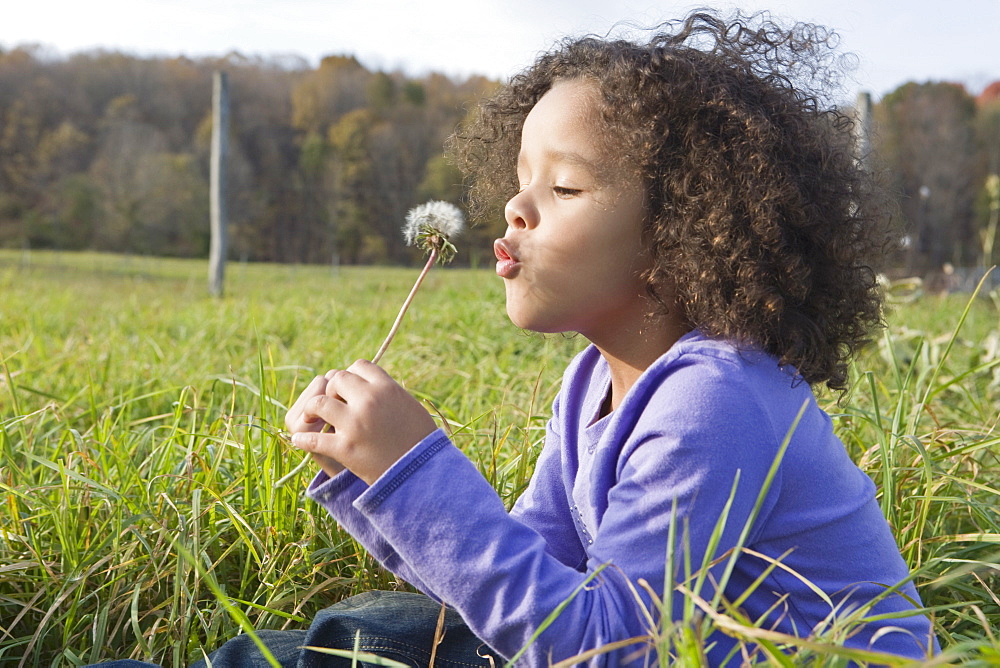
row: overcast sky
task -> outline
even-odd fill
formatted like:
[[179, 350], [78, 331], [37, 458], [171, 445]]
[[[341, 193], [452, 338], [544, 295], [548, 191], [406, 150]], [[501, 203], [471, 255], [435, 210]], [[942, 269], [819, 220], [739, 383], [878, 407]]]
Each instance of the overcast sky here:
[[0, 44], [6, 48], [35, 42], [62, 55], [93, 48], [116, 49], [143, 55], [221, 55], [235, 50], [247, 55], [299, 55], [314, 65], [326, 54], [354, 54], [372, 69], [402, 70], [415, 76], [433, 70], [460, 78], [475, 73], [503, 79], [522, 68], [561, 37], [586, 33], [603, 34], [622, 20], [648, 26], [681, 15], [696, 5], [753, 10], [768, 9], [776, 16], [825, 24], [842, 35], [842, 49], [857, 54], [860, 63], [847, 93], [868, 89], [877, 99], [907, 81], [949, 80], [965, 83], [974, 94], [1000, 76], [1000, 0], [798, 0], [701, 2], [610, 0], [43, 0], [0, 0]]

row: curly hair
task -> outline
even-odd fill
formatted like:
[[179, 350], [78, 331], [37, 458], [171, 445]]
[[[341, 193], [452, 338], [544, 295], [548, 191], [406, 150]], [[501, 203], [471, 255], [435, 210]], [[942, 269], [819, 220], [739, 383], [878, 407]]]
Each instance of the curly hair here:
[[637, 171], [647, 189], [647, 216], [644, 233], [654, 261], [645, 277], [649, 292], [662, 311], [680, 307], [683, 319], [707, 335], [761, 348], [794, 367], [805, 381], [843, 391], [848, 387], [848, 361], [882, 324], [882, 299], [874, 267], [890, 247], [887, 210], [873, 174], [864, 167], [854, 135], [855, 119], [827, 102], [821, 91], [835, 83], [844, 57], [836, 55], [836, 34], [816, 25], [798, 24], [786, 30], [763, 13], [724, 20], [710, 10], [697, 10], [681, 20], [661, 25], [647, 43], [590, 36], [564, 41], [482, 103], [475, 117], [449, 139], [449, 152], [470, 180], [470, 204], [475, 216], [492, 210], [517, 192], [516, 163], [523, 121], [534, 105], [558, 80], [584, 79], [599, 91], [599, 116], [608, 159]]

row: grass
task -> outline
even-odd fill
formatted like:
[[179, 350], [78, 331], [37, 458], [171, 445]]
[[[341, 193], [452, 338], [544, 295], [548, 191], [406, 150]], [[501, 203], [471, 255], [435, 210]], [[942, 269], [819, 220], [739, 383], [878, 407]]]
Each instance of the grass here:
[[[301, 495], [312, 468], [275, 487], [302, 459], [276, 436], [286, 407], [313, 375], [374, 354], [415, 276], [414, 270], [230, 265], [224, 300], [209, 298], [204, 263], [98, 254], [0, 254], [0, 666], [75, 665], [110, 658], [151, 658], [167, 666], [186, 665], [245, 627], [299, 627], [319, 609], [351, 593], [394, 585], [356, 543]], [[821, 397], [853, 457], [879, 485], [880, 499], [933, 618], [948, 662], [994, 666], [1000, 657], [997, 560], [1000, 555], [1000, 410], [1000, 333], [996, 302], [981, 296], [965, 313], [968, 298], [924, 296], [897, 304], [886, 336], [857, 361], [853, 394], [843, 400]], [[525, 335], [512, 328], [503, 312], [502, 285], [486, 271], [449, 269], [432, 271], [383, 366], [430, 406], [509, 504], [528, 479], [562, 370], [583, 340]], [[698, 665], [699, 645], [688, 624], [658, 628], [654, 639], [682, 665]], [[783, 646], [790, 640], [763, 638], [732, 609], [704, 620], [753, 641]], [[846, 659], [822, 639], [792, 655], [795, 665], [843, 665]]]

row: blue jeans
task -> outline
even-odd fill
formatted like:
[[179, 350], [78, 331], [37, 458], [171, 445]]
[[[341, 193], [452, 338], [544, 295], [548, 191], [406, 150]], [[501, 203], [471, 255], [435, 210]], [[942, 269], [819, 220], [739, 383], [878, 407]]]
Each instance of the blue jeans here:
[[[307, 630], [264, 630], [255, 632], [283, 668], [331, 668], [351, 666], [351, 659], [322, 654], [301, 647], [310, 646], [349, 650], [354, 649], [356, 634], [360, 631], [359, 650], [416, 667], [429, 666], [441, 605], [426, 596], [403, 592], [371, 591], [342, 601], [319, 612]], [[502, 666], [505, 661], [474, 635], [455, 611], [447, 608], [443, 628], [444, 637], [436, 649], [434, 667], [439, 668], [454, 668]], [[209, 656], [213, 668], [267, 668], [269, 664], [250, 637], [244, 634], [231, 639]], [[119, 660], [93, 665], [102, 668], [158, 668], [153, 664], [128, 660]], [[199, 661], [192, 668], [205, 668], [205, 661]], [[359, 661], [358, 666], [373, 665]]]

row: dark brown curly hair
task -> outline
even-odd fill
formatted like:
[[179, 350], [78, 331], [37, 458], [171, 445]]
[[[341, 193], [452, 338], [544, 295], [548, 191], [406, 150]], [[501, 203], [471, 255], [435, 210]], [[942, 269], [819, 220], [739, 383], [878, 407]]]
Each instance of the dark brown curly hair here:
[[449, 139], [449, 152], [470, 179], [470, 202], [474, 215], [492, 211], [517, 192], [516, 163], [523, 119], [556, 80], [581, 78], [596, 85], [608, 159], [638, 171], [648, 189], [645, 233], [655, 264], [646, 276], [650, 293], [662, 309], [681, 308], [686, 322], [711, 336], [765, 349], [811, 384], [825, 383], [833, 390], [848, 388], [848, 361], [882, 323], [882, 299], [874, 267], [890, 247], [887, 210], [874, 179], [859, 156], [853, 116], [839, 110], [821, 93], [836, 83], [844, 58], [836, 54], [836, 34], [821, 27], [800, 23], [786, 30], [764, 14], [723, 19], [710, 10], [696, 10], [685, 19], [661, 25], [647, 43], [589, 36], [563, 42], [481, 104], [473, 120]]

